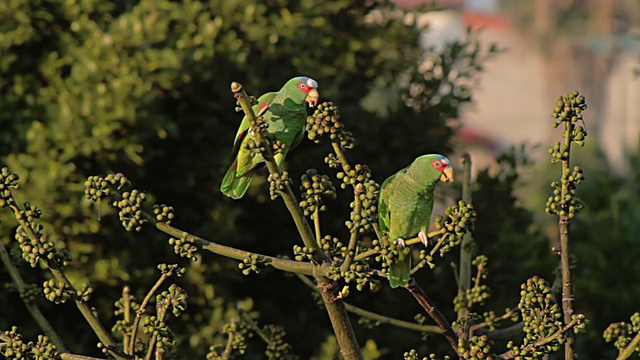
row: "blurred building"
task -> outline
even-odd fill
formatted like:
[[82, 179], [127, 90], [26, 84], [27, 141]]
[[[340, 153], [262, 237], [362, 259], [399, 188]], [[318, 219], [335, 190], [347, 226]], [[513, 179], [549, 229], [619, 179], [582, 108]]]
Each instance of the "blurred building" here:
[[[422, 13], [419, 17], [419, 24], [429, 23], [429, 29], [420, 40], [426, 45], [435, 46], [464, 37], [466, 27], [481, 29], [479, 37], [487, 44], [494, 42], [507, 51], [488, 62], [481, 76], [480, 87], [474, 94], [475, 104], [465, 109], [460, 121], [463, 126], [459, 132], [460, 147], [472, 150], [476, 158], [490, 160], [492, 153], [523, 142], [542, 145], [538, 155], [542, 155], [551, 143], [558, 140], [559, 130], [552, 128], [550, 115], [556, 96], [578, 90], [587, 97], [589, 108], [585, 113], [589, 135], [598, 140], [614, 170], [623, 174], [628, 168], [629, 154], [638, 152], [640, 133], [640, 79], [633, 70], [640, 70], [640, 2], [615, 2], [592, 0], [533, 0], [511, 3], [512, 8], [504, 9], [498, 0], [442, 0], [437, 2], [444, 10]], [[408, 0], [394, 0], [399, 5], [406, 8], [415, 8], [430, 1]]]

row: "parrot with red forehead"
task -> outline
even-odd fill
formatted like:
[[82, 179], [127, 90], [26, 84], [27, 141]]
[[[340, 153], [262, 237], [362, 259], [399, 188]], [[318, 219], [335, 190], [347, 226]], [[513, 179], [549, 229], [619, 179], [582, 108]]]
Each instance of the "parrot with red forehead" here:
[[[306, 102], [312, 107], [316, 106], [319, 98], [317, 81], [305, 76], [299, 76], [291, 79], [285, 83], [279, 91], [266, 93], [260, 96], [257, 104], [252, 107], [257, 116], [262, 116], [267, 125], [266, 131], [282, 142], [282, 150], [274, 155], [275, 162], [280, 166], [284, 161], [289, 150], [297, 145], [303, 138], [307, 115]], [[232, 156], [233, 160], [222, 181], [221, 188], [222, 193], [234, 199], [239, 199], [244, 195], [251, 181], [252, 176], [258, 165], [264, 162], [262, 154], [250, 151], [247, 147], [248, 141], [255, 139], [248, 117], [245, 115], [236, 134]]]
[[410, 165], [387, 178], [380, 187], [378, 206], [378, 216], [379, 224], [382, 235], [386, 235], [389, 241], [393, 242], [398, 246], [399, 256], [389, 267], [389, 280], [391, 287], [406, 286], [410, 277], [412, 268], [410, 250], [405, 244], [405, 240], [418, 236], [424, 245], [428, 247], [428, 239], [427, 235], [434, 202], [434, 191], [436, 183], [440, 181], [447, 183], [453, 181], [453, 169], [449, 160], [445, 156], [437, 154], [428, 154], [416, 158]]

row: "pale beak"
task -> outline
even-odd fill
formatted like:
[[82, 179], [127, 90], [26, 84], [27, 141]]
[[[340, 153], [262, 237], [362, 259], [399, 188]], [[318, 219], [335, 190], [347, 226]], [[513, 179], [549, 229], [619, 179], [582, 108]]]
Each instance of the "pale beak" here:
[[454, 179], [454, 174], [453, 169], [451, 166], [447, 166], [443, 171], [439, 179], [443, 182], [446, 183], [452, 182]]
[[319, 97], [319, 92], [316, 90], [318, 89], [312, 88], [308, 93], [305, 99], [306, 102], [308, 102], [309, 106], [313, 108], [314, 107], [317, 105]]

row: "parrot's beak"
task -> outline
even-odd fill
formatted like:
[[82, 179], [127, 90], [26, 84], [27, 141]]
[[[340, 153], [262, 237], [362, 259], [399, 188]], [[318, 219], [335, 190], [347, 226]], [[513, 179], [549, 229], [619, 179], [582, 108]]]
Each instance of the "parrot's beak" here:
[[317, 89], [313, 88], [308, 93], [305, 99], [306, 102], [308, 102], [309, 106], [313, 108], [314, 107], [317, 105], [319, 97], [319, 93], [318, 93]]
[[454, 179], [454, 174], [453, 169], [451, 166], [447, 166], [443, 171], [440, 177], [440, 180], [445, 183], [448, 183], [453, 181]]

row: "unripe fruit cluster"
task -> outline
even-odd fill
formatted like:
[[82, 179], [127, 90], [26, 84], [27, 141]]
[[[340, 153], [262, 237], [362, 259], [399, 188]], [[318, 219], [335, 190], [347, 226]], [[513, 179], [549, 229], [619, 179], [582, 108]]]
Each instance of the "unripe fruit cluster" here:
[[156, 221], [161, 222], [168, 224], [170, 224], [172, 219], [174, 218], [174, 208], [170, 206], [164, 204], [158, 205], [157, 204], [153, 206], [153, 212], [155, 216], [156, 220]]
[[268, 359], [283, 359], [290, 353], [292, 349], [291, 345], [285, 342], [285, 338], [286, 334], [283, 328], [278, 326], [272, 325], [267, 325], [262, 328], [262, 333], [269, 339], [265, 353]]
[[3, 167], [0, 171], [0, 208], [8, 205], [12, 198], [11, 189], [18, 189], [20, 185], [16, 182], [19, 180], [19, 176], [17, 174], [10, 172], [9, 168]]
[[124, 227], [127, 231], [140, 231], [142, 226], [147, 220], [143, 217], [143, 213], [141, 209], [142, 204], [146, 201], [146, 194], [135, 189], [129, 191], [122, 192], [122, 199], [118, 201], [114, 201], [116, 207], [120, 209], [119, 214], [119, 218]]
[[300, 190], [302, 193], [301, 200], [299, 205], [303, 211], [305, 216], [311, 216], [316, 210], [321, 211], [326, 211], [326, 206], [323, 205], [323, 198], [335, 199], [336, 195], [335, 188], [327, 175], [319, 175], [315, 169], [308, 169], [305, 174], [302, 174]]
[[248, 275], [252, 272], [256, 273], [256, 274], [260, 273], [260, 269], [263, 264], [263, 261], [260, 255], [251, 253], [247, 253], [247, 255], [242, 262], [238, 264], [238, 268], [241, 270], [243, 275]]
[[469, 338], [467, 343], [463, 338], [459, 338], [458, 347], [458, 352], [464, 359], [473, 360], [477, 360], [492, 359], [494, 358], [490, 353], [493, 342], [485, 335], [481, 336], [473, 336]]
[[[523, 330], [525, 334], [524, 345], [532, 344], [543, 338], [547, 337], [562, 329], [563, 326], [561, 309], [551, 291], [551, 288], [547, 281], [541, 278], [534, 276], [521, 285], [521, 299], [518, 306], [524, 323], [524, 328]], [[557, 350], [561, 344], [562, 336], [558, 339], [547, 343], [537, 350], [547, 353]]]
[[175, 345], [174, 335], [173, 333], [163, 320], [159, 319], [155, 316], [144, 317], [142, 329], [144, 333], [155, 337], [156, 345], [156, 351], [161, 353], [165, 353], [169, 348]]
[[323, 135], [328, 135], [331, 141], [339, 144], [341, 149], [352, 149], [354, 146], [354, 139], [352, 133], [344, 130], [344, 126], [340, 119], [338, 107], [331, 102], [325, 102], [319, 105], [318, 105], [313, 115], [308, 117], [305, 129], [307, 133], [308, 138], [318, 144]]
[[284, 171], [281, 174], [275, 173], [269, 175], [268, 180], [270, 184], [269, 192], [271, 200], [275, 200], [281, 192], [285, 191], [286, 186], [291, 185], [291, 181], [289, 177], [288, 172]]
[[180, 256], [189, 259], [194, 259], [194, 254], [198, 249], [193, 243], [191, 239], [185, 231], [180, 238], [169, 238], [169, 244], [172, 245], [175, 253]]
[[10, 331], [5, 331], [4, 335], [9, 339], [5, 340], [0, 348], [0, 355], [7, 359], [52, 359], [57, 357], [56, 347], [46, 335], [38, 335], [36, 343], [32, 341], [26, 342], [23, 340], [22, 335], [17, 332], [17, 327], [13, 326]]
[[48, 280], [43, 283], [44, 291], [45, 296], [48, 300], [57, 304], [65, 303], [70, 297], [70, 290], [64, 282], [57, 282], [53, 279]]
[[[584, 177], [582, 169], [576, 165], [571, 172], [564, 173], [560, 182], [555, 181], [550, 184], [553, 189], [553, 196], [550, 196], [547, 201], [545, 211], [550, 214], [554, 214], [560, 216], [567, 216], [572, 219], [583, 207], [583, 204], [580, 199], [575, 196], [577, 185], [583, 181]], [[563, 189], [566, 185], [566, 192], [563, 196]]]
[[168, 289], [162, 292], [156, 296], [156, 303], [165, 307], [171, 310], [174, 316], [178, 317], [187, 307], [187, 300], [188, 296], [185, 290], [173, 283]]
[[605, 341], [609, 342], [613, 341], [617, 349], [621, 350], [625, 349], [640, 330], [640, 313], [635, 312], [631, 317], [631, 323], [621, 322], [610, 324], [603, 334]]
[[114, 187], [118, 190], [130, 184], [127, 178], [122, 173], [110, 174], [104, 178], [97, 176], [89, 176], [85, 183], [85, 197], [95, 202], [110, 195], [112, 187]]

